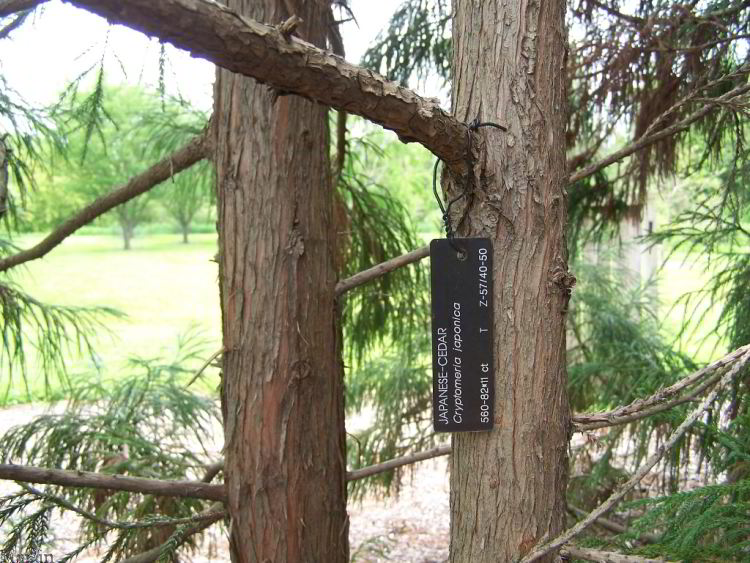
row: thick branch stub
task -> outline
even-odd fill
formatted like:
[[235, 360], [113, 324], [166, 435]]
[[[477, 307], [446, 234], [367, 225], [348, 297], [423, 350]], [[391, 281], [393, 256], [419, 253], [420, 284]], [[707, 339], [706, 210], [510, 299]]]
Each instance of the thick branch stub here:
[[429, 247], [426, 246], [418, 249], [392, 259], [383, 262], [343, 280], [336, 284], [335, 291], [336, 295], [340, 296], [354, 288], [374, 280], [390, 272], [410, 264], [421, 260], [429, 255]]
[[295, 37], [285, 38], [277, 28], [248, 19], [216, 2], [204, 0], [129, 0], [68, 0], [73, 4], [108, 19], [157, 37], [189, 52], [194, 56], [204, 58], [228, 70], [251, 77], [276, 89], [295, 94], [364, 117], [393, 131], [405, 142], [418, 141], [449, 165], [463, 168], [467, 147], [466, 126], [441, 109], [436, 100], [426, 99], [378, 74], [347, 62], [328, 51], [316, 47]]

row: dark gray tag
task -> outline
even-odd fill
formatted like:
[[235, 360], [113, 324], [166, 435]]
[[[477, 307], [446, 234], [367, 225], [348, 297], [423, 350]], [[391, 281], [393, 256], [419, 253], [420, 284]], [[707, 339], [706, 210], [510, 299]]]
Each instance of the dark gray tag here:
[[433, 388], [433, 422], [435, 432], [479, 431], [492, 429], [494, 396], [493, 359], [492, 248], [490, 239], [481, 238], [453, 238], [452, 243], [464, 252], [460, 255], [447, 239], [433, 240], [430, 245], [431, 272]]

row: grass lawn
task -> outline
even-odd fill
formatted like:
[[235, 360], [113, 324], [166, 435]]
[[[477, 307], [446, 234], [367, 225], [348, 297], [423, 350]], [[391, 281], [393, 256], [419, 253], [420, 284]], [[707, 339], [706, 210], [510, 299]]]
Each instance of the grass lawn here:
[[[114, 375], [123, 368], [124, 362], [130, 356], [149, 357], [174, 354], [178, 338], [193, 327], [201, 332], [206, 342], [205, 357], [220, 348], [220, 318], [217, 265], [213, 260], [217, 250], [216, 234], [194, 234], [189, 245], [181, 244], [179, 234], [141, 236], [133, 240], [133, 250], [123, 251], [120, 238], [114, 235], [72, 236], [43, 259], [31, 262], [15, 276], [22, 289], [41, 301], [60, 305], [105, 306], [114, 308], [127, 315], [125, 319], [107, 319], [111, 334], [96, 335], [97, 349], [105, 375]], [[71, 373], [94, 371], [90, 358], [73, 357], [69, 363]], [[19, 380], [13, 386], [10, 399], [13, 403], [25, 399], [26, 393]], [[40, 238], [30, 235], [15, 240], [18, 246], [27, 247]], [[38, 377], [31, 383], [35, 392], [43, 389]]]
[[[213, 260], [217, 250], [216, 234], [193, 234], [189, 245], [182, 244], [178, 234], [150, 234], [136, 238], [130, 251], [122, 250], [119, 235], [92, 235], [72, 236], [43, 259], [31, 262], [14, 274], [24, 291], [45, 302], [58, 305], [107, 306], [121, 311], [127, 317], [120, 319], [106, 319], [111, 334], [101, 333], [94, 338], [103, 376], [116, 376], [123, 372], [128, 357], [173, 357], [179, 337], [191, 330], [200, 332], [206, 346], [201, 357], [207, 357], [220, 348], [220, 314], [218, 292], [217, 265]], [[710, 274], [702, 264], [683, 263], [680, 255], [671, 259], [659, 276], [658, 293], [663, 305], [662, 311], [668, 332], [673, 333], [680, 324], [683, 309], [669, 307], [680, 295], [703, 287]], [[709, 330], [698, 330], [696, 334], [680, 341], [680, 348], [697, 361], [705, 362], [723, 354], [726, 346]], [[95, 373], [95, 366], [89, 357], [70, 356], [69, 373]], [[44, 384], [32, 359], [30, 373], [31, 387], [35, 398], [43, 398]], [[28, 400], [26, 388], [16, 377], [7, 401], [14, 403]], [[28, 247], [39, 239], [39, 235], [26, 235], [14, 241], [21, 247]], [[718, 312], [717, 308], [708, 312], [701, 328], [714, 326]], [[214, 370], [204, 389], [215, 389], [217, 381]], [[0, 402], [8, 380], [3, 377], [0, 381]], [[701, 339], [707, 336], [704, 346], [699, 346]]]

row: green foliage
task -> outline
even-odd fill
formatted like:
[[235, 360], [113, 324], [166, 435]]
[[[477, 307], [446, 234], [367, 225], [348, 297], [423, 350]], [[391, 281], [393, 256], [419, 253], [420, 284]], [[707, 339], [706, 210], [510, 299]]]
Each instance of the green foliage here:
[[452, 45], [450, 34], [451, 13], [450, 3], [445, 0], [405, 0], [403, 4], [395, 11], [390, 20], [386, 31], [380, 33], [375, 42], [364, 54], [362, 64], [366, 67], [382, 73], [390, 79], [406, 85], [414, 77], [425, 79], [430, 73], [435, 72], [447, 82], [451, 79]]
[[[92, 91], [81, 99], [79, 89], [68, 88], [56, 110], [57, 128], [65, 134], [67, 156], [71, 158], [56, 161], [50, 171], [38, 182], [42, 187], [32, 200], [28, 216], [29, 226], [37, 230], [55, 227], [81, 207], [110, 192], [155, 162], [176, 150], [205, 127], [208, 117], [180, 100], [159, 97], [158, 93], [131, 87], [108, 87], [101, 71]], [[154, 202], [156, 197], [185, 233], [196, 215], [211, 198], [213, 178], [209, 163], [202, 163], [174, 177], [173, 181], [117, 207], [110, 213], [120, 226], [127, 249], [137, 226], [158, 212]]]
[[659, 531], [659, 541], [633, 550], [637, 554], [649, 557], [661, 556], [688, 562], [723, 561], [747, 561], [750, 542], [750, 478], [736, 482], [705, 486], [692, 491], [685, 491], [667, 496], [638, 500], [627, 504], [624, 508], [645, 511], [642, 516], [634, 520], [628, 533], [618, 536], [617, 541], [622, 544], [644, 532]]
[[[153, 161], [171, 154], [194, 137], [200, 134], [207, 125], [208, 117], [205, 113], [189, 106], [185, 101], [162, 96], [160, 106], [140, 114], [137, 127], [148, 132], [149, 140], [143, 152]], [[163, 183], [155, 192], [156, 197], [172, 219], [177, 222], [183, 237], [183, 242], [187, 243], [190, 228], [197, 214], [215, 201], [213, 164], [206, 159], [173, 176], [169, 181]]]
[[17, 219], [20, 209], [17, 203], [18, 198], [24, 204], [31, 188], [35, 187], [35, 171], [45, 167], [45, 161], [54, 153], [60, 154], [64, 149], [64, 138], [54, 125], [53, 113], [50, 109], [33, 107], [23, 100], [20, 95], [9, 86], [2, 75], [0, 75], [0, 142], [7, 151], [5, 164], [0, 157], [0, 174], [3, 174], [2, 166], [7, 163], [8, 185], [0, 183], [1, 215], [9, 228], [8, 218]]
[[[347, 379], [346, 398], [347, 412], [352, 415], [372, 410], [373, 424], [350, 437], [347, 450], [350, 468], [357, 468], [383, 462], [393, 458], [436, 445], [440, 437], [432, 432], [431, 403], [432, 388], [431, 365], [429, 353], [430, 343], [429, 321], [425, 319], [423, 328], [410, 337], [416, 340], [408, 346], [400, 346], [396, 343], [383, 347], [376, 357], [371, 358], [359, 368], [351, 371]], [[351, 482], [350, 491], [356, 496], [374, 488], [386, 490], [399, 484], [400, 471], [383, 473], [365, 480]]]
[[693, 318], [693, 324], [686, 324], [685, 329], [695, 328], [703, 319], [707, 309], [704, 302], [721, 304], [722, 308], [717, 329], [726, 333], [730, 350], [750, 342], [750, 330], [747, 325], [750, 318], [750, 298], [746, 289], [750, 280], [750, 225], [750, 153], [740, 146], [733, 156], [724, 158], [717, 174], [698, 173], [684, 182], [684, 187], [691, 195], [694, 203], [674, 218], [669, 225], [649, 237], [650, 242], [670, 245], [673, 253], [680, 251], [690, 259], [710, 264], [714, 273], [708, 285], [683, 299], [686, 315]]
[[[365, 136], [350, 140], [345, 163], [339, 177], [337, 223], [340, 278], [345, 278], [417, 248], [418, 244], [406, 210], [389, 189], [373, 180], [368, 174], [369, 160], [381, 150]], [[410, 337], [415, 334], [426, 313], [425, 277], [422, 265], [416, 265], [399, 269], [345, 295], [341, 301], [345, 340], [350, 360], [360, 360], [376, 346], [397, 342], [410, 348]]]
[[[22, 292], [10, 282], [0, 283], [0, 321], [2, 325], [2, 342], [0, 346], [0, 372], [2, 376], [4, 390], [0, 403], [7, 403], [12, 386], [19, 384], [17, 374], [21, 375], [21, 382], [26, 386], [27, 398], [31, 399], [28, 377], [39, 376], [44, 377], [44, 386], [48, 392], [51, 388], [51, 377], [56, 376], [62, 384], [69, 382], [66, 361], [71, 353], [86, 354], [94, 359], [95, 355], [91, 340], [92, 334], [103, 329], [102, 316], [114, 317], [119, 315], [115, 310], [107, 308], [65, 307], [45, 304]], [[41, 374], [28, 374], [28, 347], [33, 349]]]
[[[212, 460], [208, 448], [213, 438], [212, 431], [221, 419], [215, 400], [194, 394], [184, 387], [184, 377], [188, 372], [188, 362], [203, 350], [192, 337], [182, 342], [178, 355], [172, 361], [133, 359], [128, 377], [101, 378], [76, 381], [71, 391], [71, 397], [64, 412], [45, 414], [22, 426], [12, 428], [0, 439], [0, 458], [4, 462], [174, 480], [200, 478], [205, 465]], [[93, 516], [83, 518], [80, 541], [85, 544], [105, 542], [109, 546], [108, 557], [121, 558], [126, 555], [144, 551], [167, 541], [186, 520], [205, 508], [199, 500], [169, 498], [118, 492], [48, 486], [42, 496], [11, 495], [3, 500], [0, 523], [6, 523], [15, 514], [25, 514], [32, 502], [65, 511], [74, 506], [79, 514], [89, 513]], [[117, 537], [113, 541], [107, 533], [117, 530]], [[131, 519], [137, 521], [129, 524], [120, 523]]]
[[605, 253], [596, 265], [583, 263], [580, 259], [570, 265], [579, 281], [570, 302], [568, 321], [572, 336], [567, 355], [568, 361], [569, 390], [572, 408], [579, 411], [604, 409], [627, 404], [638, 398], [648, 396], [660, 388], [674, 383], [677, 379], [696, 368], [695, 364], [684, 355], [675, 351], [670, 341], [666, 339], [658, 316], [652, 281], [643, 285], [629, 272], [618, 264], [617, 256], [608, 259]]
[[[149, 132], [137, 127], [140, 113], [158, 106], [158, 99], [134, 88], [111, 89], [102, 84], [100, 77], [92, 94], [88, 95], [80, 106], [73, 106], [63, 113], [64, 119], [61, 124], [67, 131], [69, 161], [61, 163], [53, 180], [57, 191], [67, 194], [74, 194], [88, 202], [107, 193], [143, 170], [145, 160], [143, 147], [149, 142]], [[147, 193], [117, 207], [112, 211], [121, 227], [127, 249], [134, 229], [148, 214], [151, 195]], [[95, 131], [98, 136], [92, 137]]]

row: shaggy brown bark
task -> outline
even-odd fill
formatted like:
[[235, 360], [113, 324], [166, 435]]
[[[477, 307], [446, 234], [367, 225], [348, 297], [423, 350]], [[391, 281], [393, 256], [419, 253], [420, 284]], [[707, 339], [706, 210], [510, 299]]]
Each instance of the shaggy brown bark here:
[[[490, 237], [494, 247], [495, 428], [490, 432], [454, 434], [451, 462], [451, 561], [471, 563], [518, 560], [543, 537], [555, 537], [564, 525], [568, 434], [570, 416], [565, 384], [565, 316], [572, 278], [568, 273], [565, 241], [564, 66], [565, 39], [563, 0], [454, 1], [454, 77], [453, 87], [454, 115], [461, 120], [478, 119], [506, 124], [508, 132], [481, 128], [483, 143], [476, 151], [475, 179], [471, 192], [452, 218], [460, 235]], [[450, 198], [465, 188], [468, 179], [447, 178], [446, 186]]]
[[[343, 562], [348, 560], [348, 520], [346, 512], [343, 377], [335, 319], [332, 211], [332, 192], [328, 158], [327, 108], [296, 96], [279, 96], [254, 80], [222, 69], [218, 71], [215, 87], [216, 155], [219, 203], [220, 281], [224, 339], [223, 374], [223, 398], [228, 506], [231, 517], [231, 555], [234, 562]], [[291, 16], [286, 6], [305, 21], [296, 31], [306, 40], [322, 46], [327, 33], [328, 2], [231, 0], [229, 8], [248, 17], [279, 23]], [[251, 49], [236, 59], [252, 59]]]

